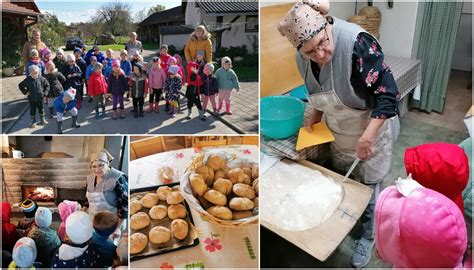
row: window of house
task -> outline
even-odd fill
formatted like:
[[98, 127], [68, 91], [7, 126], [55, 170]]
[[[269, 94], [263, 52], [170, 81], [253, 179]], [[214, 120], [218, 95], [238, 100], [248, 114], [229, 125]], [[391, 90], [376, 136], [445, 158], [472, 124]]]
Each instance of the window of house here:
[[258, 16], [256, 15], [250, 15], [246, 16], [246, 19], [245, 32], [257, 32], [258, 30]]

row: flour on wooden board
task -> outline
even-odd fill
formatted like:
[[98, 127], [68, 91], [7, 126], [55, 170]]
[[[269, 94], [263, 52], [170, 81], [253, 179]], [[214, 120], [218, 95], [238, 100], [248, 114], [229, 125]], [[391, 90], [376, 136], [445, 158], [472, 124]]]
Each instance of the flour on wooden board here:
[[281, 229], [291, 231], [301, 231], [313, 228], [319, 225], [328, 219], [336, 210], [343, 198], [343, 193], [342, 186], [337, 184], [334, 180], [329, 177], [324, 176], [321, 172], [290, 161], [281, 161], [276, 164], [261, 177], [261, 189], [263, 199], [260, 203], [260, 215], [263, 220]]

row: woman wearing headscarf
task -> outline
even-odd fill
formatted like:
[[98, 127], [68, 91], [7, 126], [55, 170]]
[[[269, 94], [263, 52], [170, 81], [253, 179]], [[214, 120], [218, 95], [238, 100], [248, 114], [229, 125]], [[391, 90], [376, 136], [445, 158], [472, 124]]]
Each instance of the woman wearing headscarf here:
[[87, 178], [87, 191], [86, 195], [87, 199], [85, 204], [88, 209], [87, 211], [92, 218], [97, 213], [101, 211], [107, 211], [117, 213], [120, 220], [117, 228], [120, 228], [123, 220], [127, 219], [128, 213], [128, 179], [127, 175], [111, 166], [111, 162], [113, 158], [107, 150], [103, 149], [92, 156], [90, 165], [91, 173]]
[[198, 51], [204, 51], [204, 58], [207, 64], [212, 62], [212, 47], [211, 34], [209, 33], [204, 25], [198, 25], [195, 30], [190, 36], [186, 44], [185, 49], [185, 58], [187, 63], [194, 61], [198, 58], [196, 54]]
[[357, 158], [362, 160], [354, 170], [354, 178], [371, 187], [375, 191], [361, 219], [363, 227], [362, 237], [356, 242], [356, 247], [350, 263], [355, 267], [364, 267], [369, 262], [373, 245], [373, 230], [374, 208], [380, 184], [389, 173], [393, 145], [398, 137], [399, 125], [397, 102], [399, 95], [396, 83], [390, 70], [384, 62], [384, 55], [377, 40], [359, 26], [327, 15], [330, 3], [326, 0], [319, 1], [311, 0], [296, 3], [290, 11], [283, 17], [278, 26], [279, 31], [296, 49], [296, 60], [298, 69], [310, 93], [310, 98], [315, 108], [305, 126], [310, 130], [312, 125], [324, 119], [335, 138], [330, 147], [334, 169], [345, 173]]

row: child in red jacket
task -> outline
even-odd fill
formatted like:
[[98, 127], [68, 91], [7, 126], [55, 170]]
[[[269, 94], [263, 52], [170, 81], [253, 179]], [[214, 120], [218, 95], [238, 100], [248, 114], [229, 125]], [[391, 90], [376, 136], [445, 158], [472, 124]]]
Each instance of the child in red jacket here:
[[10, 223], [11, 213], [11, 205], [7, 202], [1, 202], [1, 206], [2, 214], [1, 218], [2, 226], [2, 250], [5, 250], [11, 253], [15, 244], [19, 237], [15, 225]]
[[191, 119], [192, 108], [195, 104], [198, 109], [199, 114], [199, 118], [203, 121], [207, 120], [203, 112], [200, 98], [201, 90], [202, 92], [203, 82], [199, 71], [200, 65], [195, 62], [191, 62], [187, 64], [187, 80], [188, 86], [187, 84], [186, 94], [188, 111], [187, 120]]
[[[93, 66], [93, 72], [90, 77], [88, 83], [88, 94], [93, 98], [96, 112], [95, 117], [96, 119], [105, 118], [105, 109], [104, 96], [107, 92], [107, 83], [105, 78], [102, 73], [102, 69], [103, 65], [97, 61]], [[103, 108], [102, 109], [102, 115], [99, 114], [99, 107]]]

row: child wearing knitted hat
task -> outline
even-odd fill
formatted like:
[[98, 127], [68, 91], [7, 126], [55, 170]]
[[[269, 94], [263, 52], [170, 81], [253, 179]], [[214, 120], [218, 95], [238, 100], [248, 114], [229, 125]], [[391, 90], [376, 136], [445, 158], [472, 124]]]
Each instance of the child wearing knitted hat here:
[[76, 108], [76, 102], [75, 98], [76, 94], [76, 90], [74, 88], [70, 88], [65, 91], [58, 97], [56, 99], [54, 103], [54, 108], [56, 112], [57, 130], [57, 134], [62, 134], [62, 128], [63, 116], [68, 112], [70, 112], [72, 116], [72, 122], [71, 126], [75, 128], [80, 128], [80, 124], [77, 123], [77, 116], [78, 112]]
[[134, 117], [136, 118], [140, 117], [144, 117], [144, 113], [143, 109], [144, 103], [144, 99], [148, 93], [148, 80], [146, 76], [143, 72], [143, 67], [140, 63], [136, 63], [133, 67], [133, 72], [129, 79], [129, 83], [131, 90], [131, 97], [132, 95]]
[[8, 269], [35, 269], [34, 265], [37, 255], [37, 251], [35, 243], [31, 238], [25, 237], [21, 237], [15, 244], [12, 255], [12, 261], [8, 267]]
[[180, 95], [180, 91], [182, 87], [182, 82], [181, 78], [178, 73], [179, 69], [177, 66], [170, 66], [168, 69], [169, 76], [166, 80], [164, 89], [165, 93], [165, 99], [170, 103], [171, 109], [169, 113], [169, 114], [172, 118], [176, 116], [176, 114], [178, 111], [178, 102]]
[[66, 225], [66, 233], [69, 241], [62, 243], [61, 245], [54, 254], [52, 258], [51, 267], [56, 268], [91, 268], [98, 267], [97, 262], [100, 259], [98, 254], [93, 250], [89, 244], [89, 240], [91, 239], [93, 232], [91, 217], [86, 212], [80, 211], [76, 211], [67, 218]]
[[40, 75], [42, 75], [45, 69], [45, 66], [43, 62], [40, 58], [40, 55], [37, 49], [31, 49], [29, 53], [29, 60], [26, 65], [25, 68], [26, 77], [28, 77], [30, 72], [30, 71], [29, 67], [33, 65], [38, 66], [40, 70]]
[[159, 103], [163, 93], [163, 90], [167, 77], [166, 71], [161, 67], [161, 62], [160, 58], [155, 56], [152, 60], [152, 66], [149, 70], [148, 75], [150, 96], [149, 97], [149, 108], [148, 112], [154, 112], [159, 113]]
[[50, 49], [46, 47], [41, 50], [41, 60], [46, 67], [46, 64], [51, 61], [53, 57], [52, 58], [52, 53]]
[[22, 237], [27, 236], [34, 224], [35, 215], [38, 207], [36, 202], [32, 200], [28, 199], [22, 202], [20, 206], [23, 212], [24, 216], [18, 223], [17, 227], [17, 231], [20, 237]]
[[217, 110], [219, 114], [225, 101], [226, 108], [226, 113], [230, 115], [232, 114], [231, 107], [231, 93], [234, 88], [237, 91], [239, 91], [240, 87], [239, 81], [237, 75], [232, 68], [232, 60], [226, 56], [221, 59], [221, 67], [216, 71], [215, 75], [217, 79], [219, 88], [219, 95], [218, 108]]
[[217, 109], [216, 104], [215, 97], [218, 93], [219, 92], [218, 83], [216, 78], [213, 74], [214, 70], [214, 65], [211, 63], [207, 63], [204, 68], [204, 77], [202, 78], [203, 82], [202, 98], [203, 102], [203, 108], [204, 114], [206, 111], [208, 102], [210, 101], [214, 113], [217, 113]]
[[43, 76], [47, 79], [50, 86], [47, 96], [47, 105], [49, 109], [49, 118], [53, 118], [54, 112], [54, 101], [63, 91], [63, 84], [65, 84], [66, 80], [65, 76], [59, 72], [55, 65], [53, 61], [49, 61], [46, 65], [46, 69]]
[[113, 265], [114, 258], [116, 257], [116, 251], [117, 247], [112, 240], [109, 239], [109, 236], [116, 230], [119, 219], [116, 213], [105, 211], [103, 211], [96, 214], [93, 219], [93, 226], [94, 230], [90, 244], [92, 249], [98, 254], [100, 255], [100, 259], [97, 262], [99, 267], [109, 267]]
[[189, 62], [187, 65], [187, 83], [186, 93], [188, 113], [186, 119], [191, 120], [192, 108], [194, 105], [197, 107], [199, 114], [199, 118], [203, 121], [205, 121], [204, 111], [203, 111], [200, 98], [202, 91], [203, 86], [202, 77], [203, 77], [200, 72], [200, 65], [195, 62]]
[[49, 268], [51, 265], [51, 259], [55, 251], [59, 246], [61, 242], [55, 230], [53, 230], [50, 226], [52, 222], [52, 213], [50, 209], [43, 207], [38, 207], [35, 216], [35, 224], [29, 233], [28, 237], [34, 240], [38, 253], [38, 261], [42, 263], [42, 267]]
[[[93, 72], [90, 77], [88, 81], [88, 94], [92, 97], [94, 101], [95, 113], [95, 119], [105, 118], [105, 107], [104, 96], [107, 92], [107, 88], [108, 88], [106, 80], [102, 73], [102, 69], [103, 65], [97, 61], [91, 60], [91, 65], [93, 65]], [[102, 108], [102, 114], [99, 114], [99, 108]], [[92, 55], [91, 59], [94, 57]]]
[[61, 223], [58, 230], [58, 235], [62, 242], [66, 241], [67, 240], [66, 233], [66, 222], [68, 217], [73, 213], [81, 209], [81, 205], [78, 202], [74, 201], [65, 200], [59, 204], [58, 207], [58, 211], [62, 222]]
[[30, 110], [31, 121], [30, 128], [36, 128], [36, 111], [38, 111], [40, 118], [40, 125], [44, 125], [48, 124], [44, 117], [44, 111], [43, 100], [48, 94], [50, 86], [48, 82], [45, 78], [41, 76], [40, 68], [36, 65], [30, 65], [28, 69], [29, 71], [29, 76], [25, 79], [18, 85], [19, 89], [23, 94], [27, 96], [29, 102]]
[[126, 73], [122, 69], [120, 65], [120, 61], [116, 59], [112, 61], [112, 70], [107, 80], [109, 92], [112, 94], [113, 102], [112, 115], [112, 119], [116, 120], [118, 115], [117, 110], [117, 106], [120, 105], [120, 117], [121, 119], [125, 118], [124, 109], [124, 93], [128, 91], [128, 83]]
[[53, 60], [53, 62], [55, 65], [59, 72], [63, 73], [64, 71], [64, 69], [67, 65], [66, 56], [65, 58], [64, 51], [61, 49], [57, 49], [56, 54], [56, 55]]

